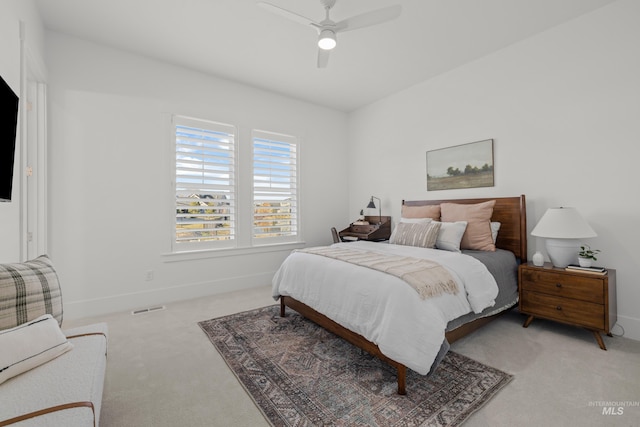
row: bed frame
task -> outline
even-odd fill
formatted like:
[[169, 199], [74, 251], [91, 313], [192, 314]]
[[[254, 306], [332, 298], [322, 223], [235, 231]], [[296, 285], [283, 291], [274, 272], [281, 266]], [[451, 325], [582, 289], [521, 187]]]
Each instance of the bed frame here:
[[[527, 262], [527, 236], [525, 195], [517, 197], [470, 199], [403, 201], [403, 205], [412, 206], [437, 205], [444, 202], [449, 202], [463, 204], [472, 204], [495, 200], [496, 202], [491, 220], [502, 223], [500, 229], [495, 247], [512, 251], [519, 262]], [[280, 316], [285, 317], [285, 308], [289, 307], [305, 317], [360, 348], [379, 358], [397, 369], [397, 392], [402, 395], [406, 394], [406, 366], [391, 359], [382, 354], [377, 345], [369, 341], [362, 336], [344, 327], [296, 299], [288, 296], [280, 296]], [[465, 336], [488, 323], [505, 312], [501, 312], [492, 316], [479, 318], [445, 333], [446, 339], [451, 343]]]

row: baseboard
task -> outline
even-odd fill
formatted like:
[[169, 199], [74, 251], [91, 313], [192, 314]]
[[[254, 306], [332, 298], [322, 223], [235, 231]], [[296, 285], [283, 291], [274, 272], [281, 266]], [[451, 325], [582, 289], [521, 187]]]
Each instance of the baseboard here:
[[70, 301], [64, 301], [64, 319], [71, 320], [131, 310], [154, 305], [158, 305], [206, 296], [259, 287], [270, 284], [275, 272], [268, 272], [253, 275], [214, 280], [140, 292], [130, 293], [88, 300]]
[[616, 336], [622, 335], [626, 338], [628, 338], [640, 341], [640, 319], [635, 318], [626, 316], [622, 316], [618, 314], [617, 319], [617, 323], [612, 329], [612, 334]]

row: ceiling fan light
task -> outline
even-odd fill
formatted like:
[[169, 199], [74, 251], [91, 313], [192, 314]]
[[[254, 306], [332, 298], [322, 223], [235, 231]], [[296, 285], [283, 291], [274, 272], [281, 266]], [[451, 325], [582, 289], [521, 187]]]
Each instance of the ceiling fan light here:
[[336, 47], [337, 43], [336, 36], [333, 30], [326, 29], [321, 31], [319, 36], [318, 43], [319, 48], [326, 50], [330, 50]]

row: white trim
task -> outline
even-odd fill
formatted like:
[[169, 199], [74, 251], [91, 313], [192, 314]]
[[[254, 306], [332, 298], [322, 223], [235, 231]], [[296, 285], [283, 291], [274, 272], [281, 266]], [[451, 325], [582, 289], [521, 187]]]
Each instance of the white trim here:
[[623, 337], [631, 339], [640, 341], [640, 319], [622, 315], [618, 314], [617, 318], [617, 322], [611, 330], [612, 334], [615, 336], [619, 336], [624, 332]]
[[27, 80], [27, 102], [31, 104], [25, 116], [25, 121], [27, 126], [26, 139], [26, 164], [31, 171], [31, 175], [25, 173], [26, 201], [27, 208], [25, 212], [26, 218], [25, 241], [27, 249], [26, 258], [31, 259], [46, 253], [48, 249], [47, 240], [47, 160], [46, 93], [46, 84]]
[[37, 255], [48, 254], [48, 226], [48, 170], [47, 166], [48, 162], [47, 113], [47, 85], [43, 83], [37, 83], [38, 98], [37, 105], [37, 125], [38, 129], [37, 134], [37, 168], [38, 172], [37, 179], [37, 230], [36, 243]]
[[202, 259], [241, 256], [263, 253], [287, 251], [288, 252], [295, 249], [299, 249], [305, 247], [305, 242], [294, 242], [290, 243], [282, 243], [250, 247], [217, 249], [207, 249], [179, 252], [173, 252], [162, 254], [163, 262], [175, 262], [197, 260]]
[[[30, 51], [26, 37], [26, 24], [21, 20], [19, 24], [20, 50], [20, 158], [19, 169], [16, 174], [20, 196], [19, 228], [20, 244], [20, 257], [22, 261], [47, 253], [48, 217], [47, 161], [48, 157], [47, 130], [47, 101], [46, 70], [43, 63]], [[32, 179], [27, 176], [27, 167], [31, 167], [35, 175]], [[32, 102], [32, 110], [28, 111], [28, 102]]]
[[25, 119], [27, 111], [27, 105], [25, 101], [27, 98], [27, 77], [26, 44], [26, 24], [20, 20], [19, 25], [20, 51], [20, 91], [19, 120], [20, 126], [19, 150], [17, 146], [15, 150], [20, 152], [20, 162], [18, 166], [18, 172], [14, 171], [14, 176], [18, 180], [17, 186], [20, 193], [19, 222], [20, 260], [25, 262], [28, 258], [28, 241], [27, 237], [28, 223], [28, 219], [27, 214], [28, 210], [27, 189], [25, 177], [25, 173], [27, 165], [27, 122]]

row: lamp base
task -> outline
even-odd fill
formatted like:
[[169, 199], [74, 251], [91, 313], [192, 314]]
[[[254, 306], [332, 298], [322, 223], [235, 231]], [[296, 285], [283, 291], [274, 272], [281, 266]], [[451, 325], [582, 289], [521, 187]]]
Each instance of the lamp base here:
[[578, 239], [557, 239], [547, 238], [545, 244], [547, 252], [552, 263], [555, 267], [564, 268], [571, 264], [575, 264], [579, 261], [577, 256], [580, 245]]

